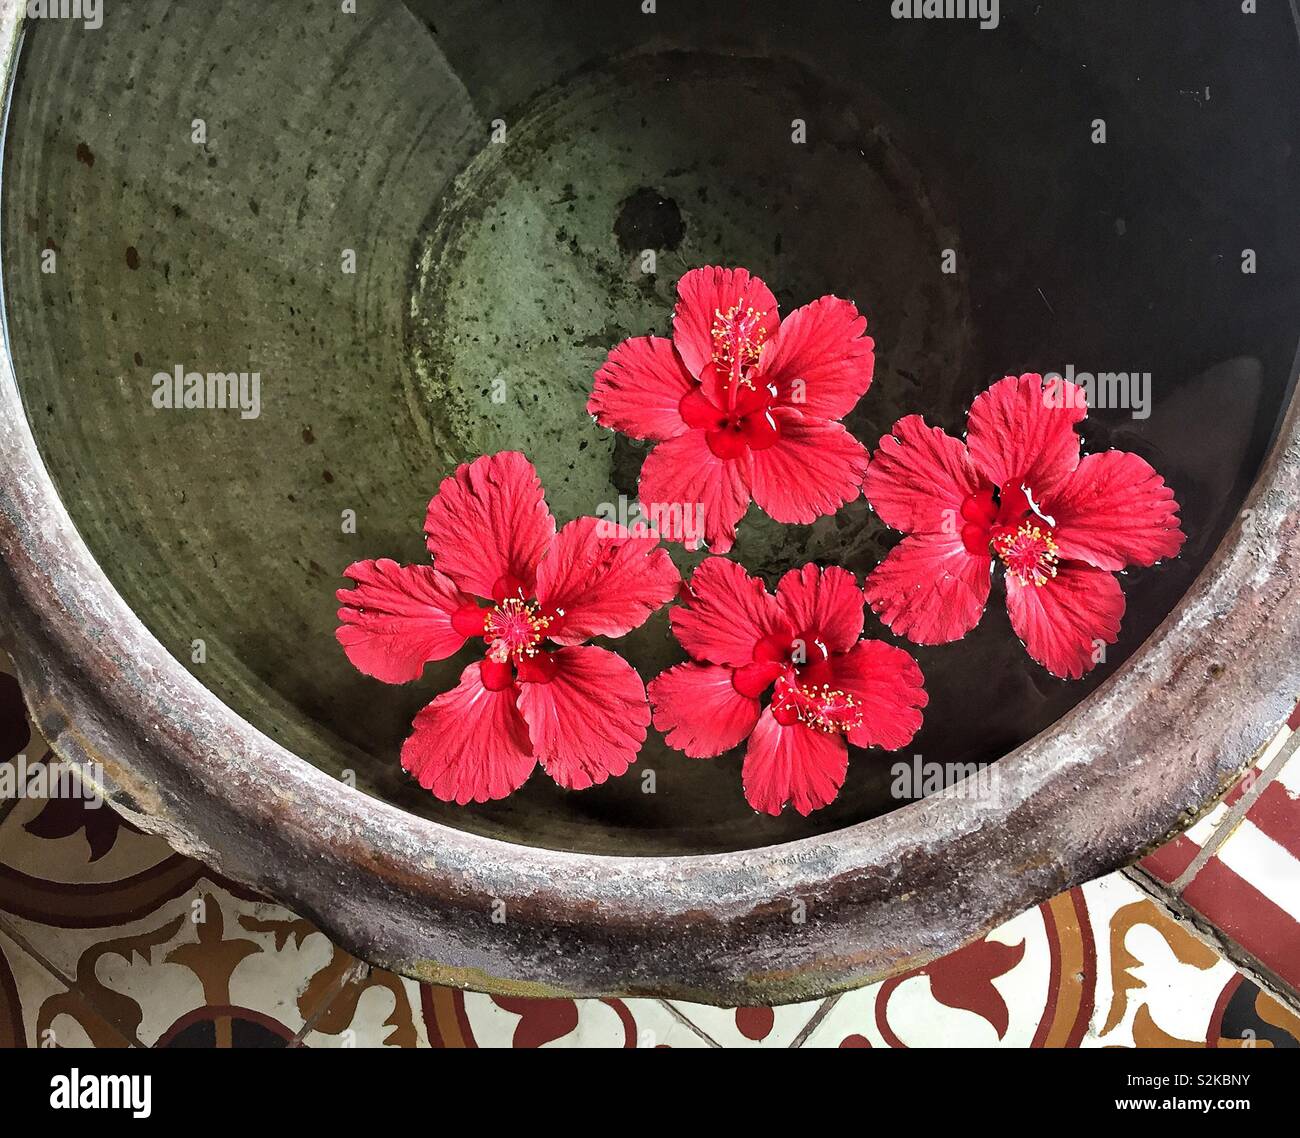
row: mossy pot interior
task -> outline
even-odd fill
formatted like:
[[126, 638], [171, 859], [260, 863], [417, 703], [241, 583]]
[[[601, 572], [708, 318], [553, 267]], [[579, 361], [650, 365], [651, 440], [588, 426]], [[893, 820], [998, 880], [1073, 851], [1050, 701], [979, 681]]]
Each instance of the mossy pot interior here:
[[[637, 4], [383, 2], [349, 15], [335, 5], [122, 1], [97, 29], [53, 19], [6, 25], [11, 77], [0, 214], [8, 346], [3, 476], [4, 597], [34, 701], [63, 752], [101, 761], [117, 806], [311, 915], [368, 958], [419, 975], [504, 990], [654, 993], [774, 1001], [845, 986], [925, 959], [1050, 893], [1130, 859], [1204, 809], [1285, 710], [1290, 662], [1267, 661], [1296, 618], [1275, 607], [1293, 587], [1288, 409], [1297, 341], [1298, 43], [1287, 12], [1002, 3], [996, 29], [961, 20], [892, 20], [888, 5], [727, 3], [643, 13]], [[785, 312], [826, 292], [853, 298], [868, 315], [878, 354], [875, 385], [846, 422], [869, 446], [910, 411], [959, 434], [972, 396], [1009, 370], [1151, 373], [1149, 408], [1100, 408], [1083, 428], [1088, 450], [1122, 447], [1149, 458], [1177, 491], [1190, 540], [1180, 560], [1124, 577], [1128, 608], [1121, 641], [1085, 683], [1062, 684], [1025, 660], [995, 593], [981, 627], [962, 644], [916, 650], [932, 700], [913, 752], [951, 767], [998, 762], [998, 802], [963, 801], [957, 786], [920, 804], [896, 798], [887, 756], [856, 751], [839, 800], [809, 818], [756, 816], [740, 795], [740, 756], [687, 761], [652, 734], [633, 774], [582, 794], [562, 793], [539, 773], [510, 800], [466, 809], [439, 803], [402, 775], [396, 756], [415, 710], [452, 683], [472, 653], [430, 667], [421, 683], [389, 689], [354, 673], [332, 640], [340, 570], [362, 556], [423, 561], [422, 511], [439, 479], [478, 454], [519, 448], [536, 463], [559, 521], [632, 502], [644, 448], [598, 428], [584, 411], [594, 369], [621, 338], [669, 329], [675, 279], [690, 266], [744, 264], [771, 283]], [[861, 500], [810, 527], [780, 526], [751, 509], [733, 556], [769, 580], [810, 560], [867, 572], [895, 541]], [[259, 374], [259, 413], [154, 408], [152, 378], [174, 370]], [[619, 645], [647, 679], [681, 657], [662, 613]], [[494, 928], [485, 906], [506, 898], [516, 919]], [[788, 921], [791, 897], [811, 903], [811, 925]]]

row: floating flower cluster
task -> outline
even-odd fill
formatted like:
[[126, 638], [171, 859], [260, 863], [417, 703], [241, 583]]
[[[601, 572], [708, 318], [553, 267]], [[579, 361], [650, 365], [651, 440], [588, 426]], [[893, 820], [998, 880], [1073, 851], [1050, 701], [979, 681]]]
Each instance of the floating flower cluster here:
[[[562, 787], [579, 791], [627, 771], [653, 722], [669, 746], [693, 758], [717, 757], [744, 744], [743, 793], [754, 810], [777, 816], [787, 804], [804, 815], [833, 801], [845, 780], [850, 747], [898, 750], [913, 741], [928, 699], [921, 670], [907, 650], [862, 636], [868, 607], [896, 634], [923, 646], [958, 640], [978, 624], [1000, 565], [1012, 627], [1034, 660], [1059, 677], [1080, 678], [1117, 638], [1125, 600], [1115, 573], [1177, 555], [1184, 541], [1173, 493], [1143, 458], [1116, 450], [1083, 456], [1076, 427], [1088, 411], [1082, 388], [1033, 374], [1005, 378], [974, 399], [964, 443], [912, 414], [898, 421], [872, 456], [840, 423], [871, 386], [875, 347], [854, 304], [828, 295], [781, 318], [769, 287], [743, 269], [702, 268], [680, 279], [671, 339], [648, 336], [619, 343], [597, 373], [587, 410], [604, 426], [656, 445], [642, 464], [639, 494], [646, 515], [700, 511], [703, 542], [713, 554], [727, 553], [751, 500], [779, 523], [809, 523], [864, 495], [883, 522], [906, 535], [862, 584], [844, 568], [807, 565], [784, 574], [773, 593], [734, 560], [709, 556], [685, 585], [659, 537], [586, 516], [557, 529], [532, 463], [514, 451], [480, 457], [444, 480], [429, 505], [424, 529], [433, 565], [401, 566], [389, 559], [357, 562], [343, 572], [355, 585], [340, 592], [338, 641], [359, 671], [388, 683], [406, 683], [476, 641], [483, 649], [454, 686], [420, 711], [402, 751], [402, 766], [438, 798], [463, 804], [501, 798], [521, 787], [538, 764]], [[687, 659], [645, 684], [621, 655], [586, 641], [624, 636], [675, 599], [670, 626]]]

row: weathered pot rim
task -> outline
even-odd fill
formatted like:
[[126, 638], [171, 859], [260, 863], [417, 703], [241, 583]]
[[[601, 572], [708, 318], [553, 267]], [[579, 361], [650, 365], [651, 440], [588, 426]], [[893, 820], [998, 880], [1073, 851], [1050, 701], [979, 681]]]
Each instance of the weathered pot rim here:
[[[0, 361], [0, 605], [13, 655], [38, 723], [60, 756], [101, 766], [109, 800], [149, 832], [310, 917], [344, 946], [375, 963], [421, 979], [512, 994], [657, 995], [728, 1004], [781, 1002], [829, 993], [920, 965], [1059, 892], [1132, 861], [1204, 812], [1294, 706], [1300, 679], [1300, 407], [1294, 401], [1242, 515], [1178, 607], [1117, 674], [1058, 723], [999, 762], [999, 800], [963, 800], [961, 787], [825, 836], [735, 853], [663, 857], [623, 857], [542, 850], [476, 836], [413, 816], [341, 785], [240, 719], [167, 652], [117, 594], [78, 534], [38, 453], [8, 356]], [[21, 17], [11, 9], [0, 16], [0, 49], [12, 70]]]

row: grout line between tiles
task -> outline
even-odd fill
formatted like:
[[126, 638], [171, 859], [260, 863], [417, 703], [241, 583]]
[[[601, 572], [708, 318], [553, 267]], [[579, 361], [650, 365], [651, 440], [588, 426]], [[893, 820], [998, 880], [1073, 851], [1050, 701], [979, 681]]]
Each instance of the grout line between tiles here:
[[657, 1001], [672, 1015], [690, 1030], [702, 1039], [710, 1046], [716, 1048], [722, 1048], [720, 1044], [691, 1020], [673, 1004], [667, 1000], [661, 999]]
[[351, 984], [370, 975], [370, 966], [359, 960], [354, 960], [319, 1002], [316, 1011], [304, 1021], [302, 1026], [287, 1046], [292, 1048], [301, 1046], [306, 1036], [312, 1032], [336, 1001]]
[[[117, 1022], [115, 1018], [104, 1012], [93, 998], [81, 989], [75, 979], [66, 975], [41, 952], [16, 928], [0, 912], [0, 929], [21, 951], [58, 982], [70, 993], [74, 994], [99, 1015], [133, 1047], [140, 1048], [142, 1044], [134, 1032]], [[0, 829], [22, 798], [17, 796], [0, 804]], [[54, 750], [47, 744], [44, 753], [28, 765], [35, 766], [47, 763], [54, 757]]]
[[1261, 773], [1235, 804], [1231, 807], [1186, 868], [1169, 887], [1175, 895], [1181, 895], [1208, 862], [1230, 837], [1262, 794], [1280, 773], [1286, 763], [1300, 748], [1300, 732], [1293, 732]]
[[1170, 892], [1168, 886], [1137, 866], [1131, 866], [1122, 871], [1124, 876], [1155, 901], [1167, 908], [1176, 920], [1187, 927], [1195, 936], [1258, 986], [1300, 1016], [1300, 992], [1239, 944], [1180, 896]]
[[60, 969], [50, 961], [18, 930], [8, 923], [3, 914], [0, 914], [0, 931], [40, 967], [60, 983], [69, 992], [74, 994], [99, 1015], [133, 1047], [142, 1048], [143, 1046], [133, 1031], [126, 1028], [102, 1010], [94, 1000], [81, 990], [76, 981], [64, 975]]
[[791, 1043], [790, 1048], [802, 1048], [806, 1041], [840, 1000], [844, 993], [840, 993], [824, 999]]
[[4, 914], [0, 914], [0, 930], [21, 949], [51, 975], [67, 988], [76, 990], [76, 983], [74, 979], [66, 975], [55, 965], [51, 962], [17, 929], [10, 924]]

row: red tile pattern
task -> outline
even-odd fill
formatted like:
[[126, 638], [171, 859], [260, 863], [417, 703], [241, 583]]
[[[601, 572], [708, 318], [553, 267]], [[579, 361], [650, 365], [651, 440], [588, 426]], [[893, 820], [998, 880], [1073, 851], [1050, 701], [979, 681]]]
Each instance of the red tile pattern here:
[[1138, 869], [1165, 887], [1172, 900], [1217, 929], [1241, 955], [1239, 960], [1268, 974], [1279, 989], [1300, 992], [1300, 760], [1296, 756], [1300, 741], [1295, 725], [1300, 719], [1299, 707], [1217, 808], [1188, 831], [1145, 859]]

